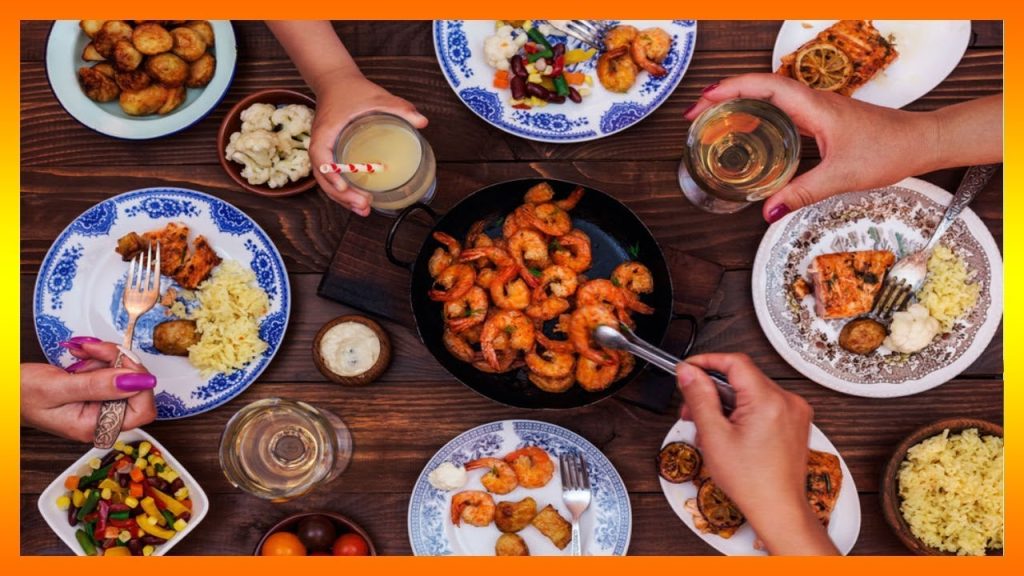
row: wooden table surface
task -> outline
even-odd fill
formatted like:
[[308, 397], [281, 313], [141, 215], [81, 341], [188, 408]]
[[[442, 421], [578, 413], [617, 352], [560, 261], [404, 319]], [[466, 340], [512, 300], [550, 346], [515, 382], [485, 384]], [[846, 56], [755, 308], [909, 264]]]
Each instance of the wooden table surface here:
[[[132, 143], [101, 136], [80, 125], [61, 108], [48, 87], [43, 59], [49, 22], [22, 23], [21, 56], [21, 359], [26, 362], [44, 361], [32, 325], [32, 292], [41, 259], [55, 238], [72, 219], [96, 203], [123, 191], [152, 186], [177, 186], [210, 192], [240, 207], [266, 229], [284, 257], [293, 289], [293, 309], [286, 339], [273, 364], [253, 386], [223, 407], [183, 421], [157, 422], [146, 427], [191, 471], [211, 498], [211, 514], [174, 550], [175, 554], [250, 554], [266, 528], [289, 513], [319, 509], [342, 512], [364, 526], [382, 554], [410, 554], [405, 517], [413, 482], [430, 456], [453, 436], [479, 424], [507, 418], [536, 418], [556, 423], [582, 434], [606, 454], [624, 478], [634, 510], [630, 554], [659, 555], [715, 554], [714, 550], [685, 528], [666, 503], [651, 461], [676, 416], [652, 413], [616, 397], [576, 411], [538, 412], [502, 407], [457, 383], [434, 361], [409, 327], [386, 323], [397, 352], [392, 367], [378, 383], [365, 388], [343, 388], [325, 381], [313, 365], [310, 341], [323, 322], [350, 309], [316, 296], [317, 285], [351, 216], [316, 190], [294, 198], [266, 199], [239, 191], [218, 165], [215, 133], [227, 109], [258, 88], [284, 87], [309, 91], [273, 37], [261, 22], [236, 22], [239, 51], [237, 74], [226, 97], [207, 118], [185, 132], [152, 142]], [[907, 554], [883, 520], [877, 494], [881, 467], [897, 443], [914, 428], [946, 416], [968, 416], [1003, 422], [1003, 357], [1001, 329], [980, 359], [952, 382], [916, 396], [893, 399], [865, 399], [843, 395], [806, 380], [777, 355], [761, 332], [753, 310], [749, 286], [753, 258], [766, 226], [756, 208], [731, 216], [708, 215], [692, 207], [678, 192], [675, 175], [687, 126], [681, 115], [704, 86], [737, 73], [768, 70], [778, 22], [700, 22], [693, 63], [675, 93], [650, 117], [620, 134], [584, 144], [562, 145], [528, 142], [492, 128], [459, 102], [445, 81], [435, 59], [429, 22], [343, 22], [335, 27], [369, 78], [416, 104], [431, 121], [424, 133], [437, 154], [439, 185], [467, 193], [484, 184], [511, 177], [563, 176], [615, 191], [649, 225], [659, 241], [721, 265], [727, 269], [698, 339], [698, 351], [745, 351], [772, 377], [813, 404], [816, 423], [841, 451], [859, 487], [863, 518], [855, 554]], [[336, 411], [350, 426], [356, 448], [350, 467], [339, 479], [294, 502], [273, 505], [232, 488], [218, 468], [218, 436], [230, 416], [249, 401], [274, 396], [302, 399]], [[87, 447], [21, 428], [21, 550], [23, 554], [70, 554], [35, 510], [38, 494]], [[908, 109], [927, 110], [1002, 91], [1003, 33], [999, 22], [975, 22], [971, 48], [948, 79]], [[1002, 246], [1002, 171], [972, 205]], [[964, 170], [949, 170], [923, 176], [947, 190], [954, 190]], [[818, 155], [812, 144], [805, 154], [809, 163]], [[376, 215], [383, 235], [387, 220]]]

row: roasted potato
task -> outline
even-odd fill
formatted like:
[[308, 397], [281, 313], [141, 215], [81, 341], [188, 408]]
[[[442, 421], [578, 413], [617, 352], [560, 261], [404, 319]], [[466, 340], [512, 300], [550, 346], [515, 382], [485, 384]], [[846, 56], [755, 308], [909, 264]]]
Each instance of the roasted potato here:
[[143, 55], [134, 46], [131, 41], [125, 40], [119, 40], [115, 45], [113, 53], [113, 59], [115, 67], [122, 71], [129, 71], [136, 70], [143, 61]]
[[114, 67], [111, 63], [107, 62], [99, 62], [92, 66], [92, 69], [105, 75], [112, 79], [115, 79], [116, 71]]
[[170, 87], [175, 87], [183, 85], [189, 74], [189, 68], [187, 63], [179, 57], [171, 53], [163, 53], [148, 58], [145, 63], [145, 69], [156, 81], [165, 86]]
[[545, 508], [540, 511], [532, 520], [531, 524], [554, 543], [553, 544], [560, 549], [564, 549], [571, 541], [571, 524], [561, 516], [558, 512], [552, 505], [548, 504]]
[[137, 254], [146, 249], [150, 245], [140, 235], [133, 231], [121, 237], [117, 241], [115, 252], [120, 255], [123, 262], [130, 262]]
[[517, 534], [510, 533], [506, 533], [499, 536], [495, 546], [495, 552], [496, 556], [530, 556], [529, 551], [524, 539]]
[[195, 321], [191, 320], [172, 320], [156, 325], [153, 330], [153, 344], [156, 349], [165, 355], [188, 356], [188, 348], [198, 343], [199, 337]]
[[106, 60], [96, 49], [94, 44], [91, 42], [84, 47], [82, 55], [82, 59], [86, 61], [101, 61]]
[[80, 27], [85, 34], [90, 38], [94, 38], [106, 21], [104, 20], [80, 20]]
[[174, 41], [172, 52], [188, 62], [193, 62], [199, 59], [206, 52], [207, 44], [198, 33], [192, 29], [187, 27], [179, 27], [170, 31]]
[[841, 330], [838, 341], [839, 345], [846, 350], [856, 354], [865, 355], [872, 353], [882, 344], [887, 334], [885, 326], [876, 321], [869, 318], [858, 318], [847, 323]]
[[173, 46], [173, 39], [170, 33], [157, 23], [149, 22], [138, 24], [133, 32], [131, 40], [137, 50], [143, 54], [150, 56], [170, 51]]
[[207, 85], [212, 79], [214, 75], [216, 67], [216, 61], [213, 55], [209, 53], [204, 53], [201, 57], [190, 65], [189, 70], [189, 74], [184, 84], [190, 88], [201, 88]]
[[92, 100], [98, 102], [109, 102], [117, 99], [121, 91], [113, 79], [102, 72], [88, 67], [83, 67], [78, 70], [78, 76], [79, 82], [86, 96]]
[[159, 84], [153, 84], [141, 90], [135, 91], [123, 91], [120, 95], [120, 104], [123, 111], [128, 114], [134, 116], [142, 116], [156, 113], [167, 101], [169, 89]]
[[114, 73], [114, 78], [120, 88], [125, 91], [139, 91], [153, 84], [150, 76], [141, 70], [133, 70], [131, 71], [118, 71]]
[[536, 515], [536, 501], [531, 497], [527, 497], [518, 502], [500, 502], [496, 504], [495, 519], [495, 523], [498, 529], [503, 532], [510, 533], [518, 532], [530, 524], [530, 523]]
[[111, 58], [113, 54], [116, 43], [120, 40], [131, 40], [132, 34], [132, 28], [128, 23], [122, 20], [111, 20], [105, 22], [96, 34], [92, 42], [98, 52], [106, 58]]
[[170, 113], [183, 103], [187, 94], [184, 86], [180, 86], [175, 88], [170, 88], [167, 100], [164, 105], [157, 112], [158, 114], [163, 115]]
[[211, 24], [206, 20], [193, 20], [185, 23], [185, 27], [189, 28], [196, 32], [201, 37], [208, 47], [212, 47], [215, 42], [215, 35]]

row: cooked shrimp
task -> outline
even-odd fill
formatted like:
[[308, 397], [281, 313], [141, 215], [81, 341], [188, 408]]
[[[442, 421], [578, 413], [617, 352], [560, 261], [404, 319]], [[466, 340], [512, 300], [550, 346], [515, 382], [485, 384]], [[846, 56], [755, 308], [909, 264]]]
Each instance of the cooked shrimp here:
[[437, 231], [433, 233], [433, 238], [445, 246], [436, 248], [428, 263], [428, 270], [432, 277], [436, 278], [449, 266], [458, 258], [461, 252], [461, 246], [458, 241], [446, 233]]
[[[473, 333], [472, 328], [461, 333], [457, 333], [449, 328], [446, 328], [443, 335], [443, 342], [447, 350], [456, 358], [467, 363], [476, 361], [481, 357], [479, 352], [475, 350], [470, 340]], [[480, 332], [476, 332], [475, 336], [478, 342]]]
[[638, 29], [631, 25], [619, 25], [605, 32], [604, 40], [605, 50], [608, 51], [623, 47], [629, 47], [636, 37], [638, 33]]
[[444, 305], [444, 314], [450, 329], [457, 333], [484, 322], [489, 306], [489, 300], [486, 292], [478, 286], [473, 286], [463, 296], [446, 301]]
[[563, 298], [567, 298], [575, 294], [578, 287], [578, 276], [573, 270], [565, 266], [559, 265], [553, 265], [546, 268], [541, 272], [538, 285], [534, 290], [533, 296], [535, 301], [539, 301], [551, 296]]
[[534, 446], [528, 446], [512, 452], [505, 456], [505, 461], [509, 463], [515, 471], [519, 484], [525, 488], [540, 488], [547, 484], [554, 475], [554, 464], [549, 455], [541, 448]]
[[619, 361], [619, 368], [614, 380], [620, 380], [628, 375], [634, 369], [636, 362], [635, 357], [631, 354], [627, 352], [622, 352], [618, 355]]
[[567, 211], [572, 210], [577, 205], [584, 195], [584, 189], [581, 187], [577, 187], [564, 199], [556, 201], [553, 203], [560, 208]]
[[666, 32], [660, 28], [649, 28], [639, 32], [631, 43], [631, 55], [635, 63], [653, 76], [659, 77], [667, 74], [666, 69], [660, 64], [668, 55], [673, 38]]
[[596, 279], [587, 282], [578, 289], [577, 300], [580, 307], [599, 305], [615, 311], [622, 322], [628, 320], [627, 300], [624, 292], [611, 281], [604, 279]]
[[[558, 352], [567, 353], [575, 353], [575, 348], [570, 340], [553, 340], [547, 337], [542, 331], [538, 330], [536, 333], [536, 339], [545, 349]], [[564, 316], [569, 317], [569, 315]]]
[[640, 263], [631, 261], [627, 261], [617, 266], [613, 271], [611, 275], [611, 281], [617, 286], [637, 294], [647, 294], [653, 292], [654, 288], [654, 281], [650, 270], [644, 265]]
[[515, 264], [508, 251], [498, 246], [490, 246], [468, 249], [463, 251], [461, 255], [460, 260], [464, 262], [477, 262], [482, 261], [489, 262], [500, 268], [507, 267]]
[[576, 380], [584, 390], [594, 392], [606, 389], [618, 376], [620, 369], [620, 363], [617, 355], [613, 351], [608, 351], [604, 360], [598, 363], [587, 357], [581, 357], [576, 368]]
[[501, 495], [507, 494], [513, 490], [518, 486], [518, 480], [515, 472], [509, 464], [500, 458], [488, 457], [484, 457], [469, 462], [465, 464], [466, 470], [473, 470], [483, 468], [490, 468], [481, 478], [481, 483], [488, 492]]
[[530, 306], [531, 300], [531, 290], [522, 278], [517, 277], [518, 266], [513, 265], [499, 270], [495, 279], [491, 282], [489, 291], [495, 306], [504, 310], [523, 310]]
[[529, 229], [521, 229], [508, 239], [508, 251], [513, 260], [520, 266], [520, 274], [529, 285], [536, 286], [539, 282], [539, 273], [534, 275], [531, 269], [539, 271], [547, 267], [551, 261], [548, 252], [548, 244], [544, 237], [537, 231]]
[[[475, 272], [472, 267], [464, 264], [452, 264], [443, 270], [435, 280], [434, 287], [427, 294], [432, 300], [446, 302], [462, 297], [475, 285]], [[436, 288], [440, 286], [443, 290]]]
[[562, 377], [571, 374], [575, 365], [575, 355], [571, 353], [546, 350], [539, 352], [535, 348], [526, 355], [525, 360], [526, 365], [531, 372], [544, 376], [553, 378]]
[[494, 314], [485, 321], [481, 335], [481, 346], [484, 357], [492, 368], [497, 369], [501, 366], [497, 355], [496, 342], [500, 336], [504, 335], [504, 343], [502, 348], [523, 351], [531, 349], [535, 341], [535, 333], [534, 328], [528, 317], [522, 313], [514, 310], [503, 310]]
[[623, 290], [624, 295], [627, 308], [632, 311], [647, 315], [654, 313], [654, 308], [642, 302], [638, 295], [628, 290]]
[[569, 232], [572, 228], [571, 220], [567, 212], [553, 203], [546, 203], [537, 205], [523, 212], [523, 216], [526, 220], [526, 222], [536, 228], [541, 232], [550, 236], [561, 236]]
[[476, 369], [485, 373], [496, 374], [505, 373], [518, 368], [523, 364], [515, 361], [518, 359], [518, 352], [510, 350], [497, 350], [498, 365], [496, 368], [491, 366], [487, 360], [481, 358], [472, 362], [472, 366]]
[[552, 241], [551, 246], [553, 259], [555, 263], [569, 268], [575, 272], [580, 273], [586, 270], [591, 266], [592, 258], [590, 238], [582, 230], [574, 229], [566, 234]]
[[567, 312], [571, 306], [569, 300], [565, 298], [550, 296], [540, 300], [534, 299], [532, 303], [525, 309], [525, 313], [535, 320], [546, 321], [557, 317], [561, 314]]
[[492, 283], [499, 273], [496, 268], [483, 268], [478, 271], [476, 279], [476, 285], [486, 290], [489, 290]]
[[610, 363], [609, 356], [594, 348], [591, 344], [593, 340], [592, 333], [598, 326], [605, 325], [618, 327], [619, 323], [614, 314], [602, 305], [582, 305], [572, 314], [569, 331], [569, 339], [573, 344], [577, 352], [583, 356], [597, 363]]
[[524, 202], [531, 204], [540, 204], [550, 202], [554, 196], [554, 191], [548, 182], [541, 182], [528, 190], [524, 197]]
[[575, 375], [573, 372], [563, 377], [548, 377], [537, 374], [533, 372], [528, 372], [528, 379], [541, 390], [551, 393], [559, 393], [564, 392], [573, 386], [575, 382]]
[[492, 496], [485, 491], [471, 490], [461, 492], [453, 496], [451, 503], [451, 519], [453, 524], [457, 526], [463, 521], [474, 526], [483, 527], [493, 522], [496, 507]]
[[636, 83], [637, 67], [627, 52], [629, 48], [625, 46], [621, 46], [605, 52], [599, 57], [596, 68], [599, 81], [605, 88], [612, 92], [625, 93]]

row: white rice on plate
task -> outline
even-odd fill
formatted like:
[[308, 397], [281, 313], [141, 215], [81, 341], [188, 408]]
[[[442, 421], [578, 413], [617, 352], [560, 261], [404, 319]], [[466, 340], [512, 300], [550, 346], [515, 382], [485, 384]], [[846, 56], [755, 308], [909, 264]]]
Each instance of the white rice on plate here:
[[928, 308], [930, 316], [939, 321], [942, 333], [950, 332], [957, 320], [974, 306], [979, 297], [980, 287], [977, 283], [972, 283], [973, 275], [968, 272], [965, 263], [948, 247], [940, 244], [934, 249], [927, 265], [928, 273], [927, 280], [917, 295], [918, 301]]

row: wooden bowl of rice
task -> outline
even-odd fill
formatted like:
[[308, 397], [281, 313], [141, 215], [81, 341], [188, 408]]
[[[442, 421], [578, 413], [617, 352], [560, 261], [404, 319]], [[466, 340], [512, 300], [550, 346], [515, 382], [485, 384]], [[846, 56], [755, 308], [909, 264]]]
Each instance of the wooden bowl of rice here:
[[[1004, 493], [1002, 427], [983, 420], [952, 417], [921, 427], [901, 442], [883, 470], [881, 481], [881, 503], [885, 518], [900, 540], [913, 552], [920, 555], [1002, 555], [1004, 518], [1003, 497]], [[975, 519], [981, 511], [984, 522], [968, 522], [968, 508]], [[947, 526], [960, 526], [958, 531], [946, 531]], [[973, 486], [968, 492], [954, 486]]]

